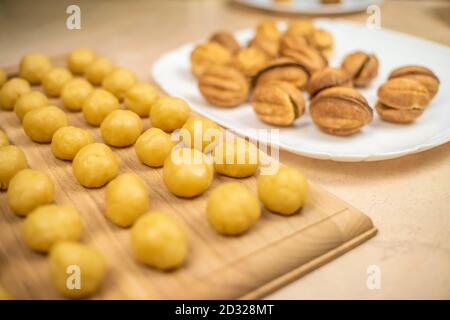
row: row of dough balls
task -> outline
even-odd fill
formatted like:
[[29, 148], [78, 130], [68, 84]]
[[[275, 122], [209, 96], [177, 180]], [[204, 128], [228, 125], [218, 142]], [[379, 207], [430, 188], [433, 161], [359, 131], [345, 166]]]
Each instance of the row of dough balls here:
[[[2, 184], [2, 189], [7, 189], [7, 198], [8, 204], [13, 212], [25, 218], [20, 228], [22, 237], [26, 245], [38, 252], [49, 253], [48, 264], [50, 279], [55, 288], [65, 296], [77, 298], [90, 294], [98, 288], [106, 272], [106, 263], [100, 251], [89, 245], [79, 243], [84, 227], [81, 217], [76, 209], [71, 205], [58, 205], [53, 203], [55, 190], [54, 182], [48, 174], [43, 171], [28, 168], [28, 162], [24, 153], [19, 147], [8, 144], [0, 147], [0, 177]], [[83, 275], [80, 289], [72, 289], [67, 286], [68, 268], [71, 264], [79, 266]], [[3, 288], [5, 298], [12, 298]]]

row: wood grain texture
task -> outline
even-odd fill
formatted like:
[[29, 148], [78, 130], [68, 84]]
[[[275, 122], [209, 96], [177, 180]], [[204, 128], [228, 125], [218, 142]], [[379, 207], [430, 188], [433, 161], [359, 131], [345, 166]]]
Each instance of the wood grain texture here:
[[[188, 259], [181, 269], [169, 272], [161, 272], [144, 266], [134, 261], [129, 248], [129, 229], [122, 229], [112, 224], [104, 215], [104, 188], [88, 189], [81, 186], [73, 176], [70, 162], [58, 160], [52, 155], [49, 144], [36, 144], [26, 136], [16, 115], [10, 111], [0, 111], [0, 124], [12, 143], [22, 148], [26, 154], [30, 167], [48, 172], [56, 184], [55, 203], [71, 203], [78, 209], [85, 223], [85, 229], [82, 241], [94, 245], [102, 251], [108, 263], [108, 273], [101, 289], [92, 297], [99, 299], [212, 299], [260, 298], [358, 245], [377, 233], [369, 217], [316, 185], [311, 184], [309, 201], [299, 214], [289, 217], [283, 217], [264, 210], [260, 221], [247, 233], [239, 237], [225, 237], [218, 234], [209, 226], [205, 215], [206, 201], [209, 191], [221, 183], [232, 179], [217, 175], [210, 189], [201, 196], [190, 200], [178, 198], [169, 193], [162, 180], [162, 169], [149, 168], [138, 161], [133, 147], [113, 149], [120, 159], [120, 173], [133, 171], [142, 177], [151, 190], [150, 198], [151, 208], [166, 211], [177, 216], [187, 227], [190, 248]], [[15, 297], [21, 299], [56, 299], [61, 297], [49, 282], [46, 256], [31, 251], [21, 239], [20, 230], [22, 219], [12, 213], [6, 201], [6, 192], [1, 192], [0, 200], [0, 282]], [[95, 140], [101, 142], [99, 129], [86, 124], [81, 113], [68, 112], [64, 107], [71, 125], [85, 128], [92, 132]], [[255, 177], [239, 180], [256, 191]], [[61, 107], [60, 100], [50, 99], [51, 103]], [[8, 68], [9, 74], [14, 74], [18, 68]], [[56, 65], [64, 64], [62, 58], [55, 60]], [[145, 118], [145, 129], [150, 126], [149, 120]]]

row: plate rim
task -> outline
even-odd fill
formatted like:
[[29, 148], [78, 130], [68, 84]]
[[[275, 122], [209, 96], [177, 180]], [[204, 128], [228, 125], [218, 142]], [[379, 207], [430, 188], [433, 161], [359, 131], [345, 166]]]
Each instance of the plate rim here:
[[[258, 5], [248, 1], [249, 0], [233, 0], [234, 2], [247, 7], [263, 10], [271, 12], [286, 13], [294, 14], [317, 15], [337, 15], [353, 13], [365, 11], [368, 5], [380, 5], [384, 0], [367, 0], [372, 3], [361, 6], [356, 6], [353, 8], [348, 8], [342, 11], [342, 4], [328, 4], [328, 7], [323, 7], [320, 9], [311, 9], [301, 10], [290, 7], [284, 4], [274, 3], [271, 5]], [[335, 9], [338, 8], [338, 10]]]

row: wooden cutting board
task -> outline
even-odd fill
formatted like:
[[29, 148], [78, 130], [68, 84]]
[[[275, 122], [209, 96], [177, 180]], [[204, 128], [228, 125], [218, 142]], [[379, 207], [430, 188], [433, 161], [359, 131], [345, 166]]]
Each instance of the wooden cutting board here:
[[[25, 134], [17, 117], [14, 112], [0, 110], [0, 126], [7, 134], [11, 142], [24, 150], [31, 168], [43, 170], [50, 174], [56, 185], [55, 203], [71, 203], [78, 209], [85, 223], [85, 229], [82, 241], [93, 245], [100, 249], [108, 263], [108, 272], [101, 289], [92, 297], [99, 299], [211, 299], [260, 298], [355, 247], [375, 235], [377, 231], [368, 216], [311, 182], [309, 201], [299, 214], [289, 217], [284, 217], [263, 210], [261, 220], [244, 235], [237, 237], [227, 237], [217, 234], [208, 223], [205, 215], [206, 201], [210, 190], [224, 182], [234, 180], [216, 174], [213, 184], [205, 194], [194, 199], [180, 199], [168, 192], [162, 180], [162, 169], [154, 169], [141, 164], [135, 154], [133, 147], [113, 149], [120, 159], [120, 173], [134, 171], [143, 178], [150, 188], [151, 209], [164, 210], [177, 216], [187, 225], [190, 250], [188, 258], [183, 267], [171, 272], [163, 272], [152, 269], [136, 262], [131, 255], [129, 243], [130, 230], [116, 227], [104, 215], [104, 188], [86, 189], [77, 182], [72, 173], [71, 162], [57, 160], [51, 152], [49, 144], [38, 144], [31, 141]], [[45, 255], [34, 252], [25, 245], [20, 234], [21, 219], [9, 209], [5, 192], [0, 192], [0, 283], [17, 299], [55, 299], [62, 298], [49, 282], [47, 259]], [[70, 124], [87, 129], [92, 132], [96, 141], [102, 141], [98, 128], [89, 126], [85, 121], [81, 113], [70, 112], [63, 108], [69, 117]], [[256, 191], [255, 177], [239, 180]], [[17, 74], [17, 66], [6, 69], [10, 75]], [[54, 59], [54, 65], [64, 65], [64, 58]], [[51, 99], [51, 103], [62, 107], [60, 100]], [[149, 120], [145, 118], [145, 129], [150, 126]]]

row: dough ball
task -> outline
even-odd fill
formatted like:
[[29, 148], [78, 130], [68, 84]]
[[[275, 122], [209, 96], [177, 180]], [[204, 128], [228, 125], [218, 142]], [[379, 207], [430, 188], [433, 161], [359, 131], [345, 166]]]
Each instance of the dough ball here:
[[211, 161], [208, 160], [204, 154], [197, 150], [186, 148], [180, 148], [174, 150], [170, 156], [165, 160], [163, 170], [163, 179], [165, 184], [170, 191], [177, 196], [189, 198], [197, 196], [207, 190], [213, 179], [214, 171]]
[[106, 76], [104, 78], [102, 82], [102, 87], [116, 96], [119, 100], [123, 100], [127, 92], [133, 85], [137, 83], [137, 79], [134, 73], [128, 69], [122, 68], [116, 68]]
[[7, 190], [11, 179], [17, 172], [28, 167], [28, 163], [25, 155], [23, 151], [19, 148], [15, 146], [10, 145], [0, 147], [0, 190]]
[[106, 216], [115, 224], [121, 227], [129, 227], [135, 222], [137, 218], [148, 210], [149, 206], [149, 194], [148, 189], [144, 182], [140, 177], [133, 173], [127, 173], [118, 176], [110, 182], [108, 184], [106, 188]]
[[42, 80], [42, 84], [46, 93], [50, 96], [54, 96], [56, 97], [60, 96], [61, 92], [64, 87], [69, 81], [73, 79], [73, 77], [71, 73], [68, 69], [64, 68], [53, 68], [44, 76]]
[[109, 59], [103, 58], [97, 58], [90, 64], [86, 67], [85, 71], [85, 75], [86, 79], [94, 85], [100, 85], [105, 77], [110, 73], [113, 71], [114, 67], [112, 63]]
[[228, 182], [217, 187], [210, 193], [207, 204], [207, 217], [209, 222], [217, 232], [226, 235], [238, 235], [243, 233], [256, 223], [260, 216], [261, 212], [258, 197], [243, 184], [236, 182]]
[[103, 89], [95, 89], [86, 99], [83, 104], [82, 108], [84, 117], [86, 121], [90, 124], [94, 126], [99, 126], [108, 114], [119, 108], [119, 101], [114, 95], [107, 91]]
[[163, 166], [164, 162], [171, 152], [176, 143], [175, 141], [172, 141], [171, 135], [166, 133], [160, 129], [156, 128], [150, 128], [141, 135], [137, 140], [135, 144], [135, 150], [138, 157], [141, 162], [149, 166], [154, 167], [159, 167]]
[[280, 166], [276, 174], [268, 175], [260, 175], [257, 180], [258, 194], [261, 201], [268, 210], [284, 215], [290, 215], [296, 213], [305, 204], [308, 193], [308, 182], [302, 173], [298, 170], [294, 168], [284, 166]]
[[47, 252], [57, 243], [61, 241], [76, 241], [80, 239], [83, 228], [83, 224], [80, 215], [73, 206], [48, 204], [39, 207], [32, 211], [26, 218], [22, 226], [22, 235], [25, 242], [31, 249], [41, 252]]
[[88, 48], [78, 48], [71, 51], [68, 58], [68, 66], [71, 71], [75, 74], [79, 75], [83, 74], [88, 66], [95, 60], [96, 56], [95, 52]]
[[167, 132], [171, 132], [183, 126], [187, 120], [189, 116], [190, 110], [189, 105], [183, 100], [178, 98], [172, 97], [160, 97], [157, 101], [152, 107], [150, 112], [151, 122], [154, 127], [159, 128]]
[[47, 56], [41, 53], [28, 53], [21, 58], [20, 65], [19, 76], [27, 81], [32, 84], [40, 84], [43, 78], [47, 72], [49, 72], [52, 67], [50, 60]]
[[66, 126], [60, 128], [54, 133], [51, 144], [51, 148], [52, 152], [56, 158], [63, 160], [72, 160], [81, 148], [93, 142], [92, 134], [86, 130], [79, 128], [71, 126]]
[[163, 270], [167, 270], [177, 268], [185, 261], [188, 251], [187, 237], [184, 228], [179, 221], [169, 214], [157, 211], [152, 211], [141, 216], [136, 222], [132, 228], [131, 233], [131, 247], [134, 255], [138, 261], [152, 267]]
[[24, 117], [29, 111], [37, 109], [43, 107], [48, 106], [49, 101], [47, 97], [41, 92], [37, 91], [31, 91], [26, 93], [19, 97], [14, 106], [14, 111], [21, 121], [22, 121]]
[[133, 144], [142, 132], [143, 128], [143, 123], [140, 117], [134, 112], [127, 110], [115, 110], [108, 115], [102, 122], [100, 127], [103, 140], [109, 145], [116, 147], [125, 147]]
[[78, 78], [74, 78], [66, 83], [61, 92], [61, 98], [65, 107], [72, 111], [77, 111], [81, 110], [84, 102], [87, 98], [94, 90], [92, 86], [89, 82], [84, 79]]
[[[99, 250], [89, 245], [67, 241], [57, 243], [52, 249], [49, 256], [49, 266], [50, 280], [58, 291], [66, 297], [71, 298], [83, 298], [93, 294], [101, 285], [105, 276], [107, 266], [104, 258]], [[77, 281], [78, 275], [80, 282]]]
[[30, 111], [24, 116], [23, 121], [23, 127], [26, 133], [33, 141], [41, 143], [50, 143], [52, 140], [53, 134], [60, 128], [68, 125], [68, 120], [66, 114], [62, 110], [55, 106], [47, 106], [36, 109]]
[[36, 208], [40, 206], [48, 204], [52, 202], [54, 197], [54, 185], [52, 180], [48, 174], [40, 170], [24, 169], [15, 174], [10, 181], [9, 187], [7, 193], [8, 204], [13, 211], [20, 216], [24, 216], [28, 214]]
[[153, 105], [158, 99], [160, 94], [157, 88], [151, 84], [147, 83], [139, 83], [132, 86], [126, 95], [124, 102], [125, 108], [134, 112], [140, 116], [145, 117], [149, 116], [150, 111]]
[[80, 184], [88, 188], [95, 188], [103, 186], [117, 176], [119, 164], [118, 158], [107, 145], [100, 143], [93, 143], [87, 145], [80, 149], [73, 160], [72, 167], [74, 175]]
[[20, 97], [26, 93], [31, 91], [31, 88], [29, 84], [26, 80], [19, 78], [12, 78], [5, 83], [0, 90], [0, 108], [4, 110], [12, 110], [16, 102]]

